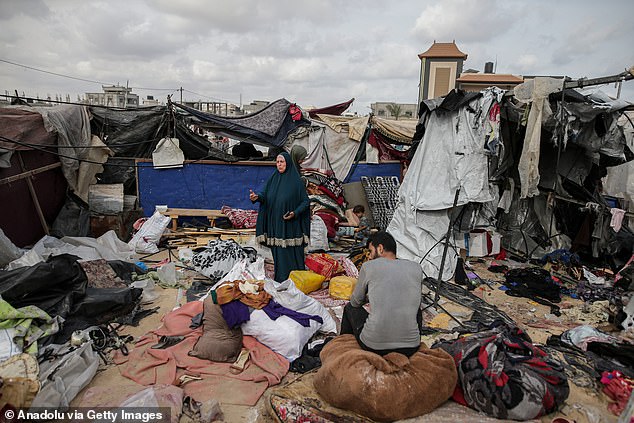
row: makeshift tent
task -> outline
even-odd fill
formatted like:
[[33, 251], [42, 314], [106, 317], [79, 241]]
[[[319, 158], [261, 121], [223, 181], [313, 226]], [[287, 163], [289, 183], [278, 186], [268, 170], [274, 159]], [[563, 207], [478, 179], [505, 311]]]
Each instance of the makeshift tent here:
[[[496, 229], [503, 234], [503, 246], [516, 252], [537, 256], [561, 247], [572, 248], [589, 255], [616, 254], [613, 265], [617, 267], [631, 255], [632, 235], [628, 228], [610, 229], [610, 210], [619, 205], [609, 205], [600, 193], [600, 180], [607, 168], [633, 159], [624, 130], [627, 121], [620, 118], [624, 108], [631, 107], [630, 103], [612, 99], [599, 92], [562, 91], [562, 80], [538, 79], [516, 87], [514, 94], [491, 88], [478, 93], [468, 93], [455, 90], [443, 98], [423, 101], [420, 106], [420, 117], [414, 138], [410, 164], [399, 194], [399, 204], [388, 229], [397, 239], [400, 256], [421, 261], [428, 276], [437, 276], [443, 251], [443, 238], [449, 228], [451, 215], [454, 227], [459, 233], [479, 226]], [[457, 252], [453, 232], [443, 277], [452, 277]], [[457, 210], [451, 208], [458, 189]], [[589, 202], [596, 204], [591, 211], [585, 204]]]
[[348, 109], [355, 99], [353, 98], [349, 100], [349, 101], [334, 105], [318, 108], [309, 109], [308, 111], [311, 118], [317, 118], [317, 114], [341, 115], [344, 111]]
[[291, 106], [296, 106], [285, 99], [279, 99], [266, 106], [264, 109], [248, 115], [239, 117], [227, 117], [208, 114], [184, 105], [174, 103], [174, 105], [196, 118], [196, 123], [218, 135], [222, 135], [234, 139], [269, 146], [281, 147], [290, 133], [300, 126], [308, 126], [309, 122], [303, 115], [290, 113]]

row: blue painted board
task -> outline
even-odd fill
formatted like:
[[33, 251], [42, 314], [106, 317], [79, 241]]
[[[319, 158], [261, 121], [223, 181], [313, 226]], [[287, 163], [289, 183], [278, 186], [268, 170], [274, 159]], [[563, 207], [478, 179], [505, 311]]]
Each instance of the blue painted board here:
[[185, 164], [182, 168], [168, 169], [153, 169], [152, 163], [143, 162], [138, 164], [138, 179], [140, 202], [146, 216], [152, 215], [156, 205], [167, 205], [172, 208], [211, 209], [221, 209], [225, 204], [233, 208], [251, 209], [258, 210], [258, 203], [252, 204], [249, 198], [249, 189], [257, 191], [263, 188], [266, 181], [275, 170], [274, 163], [263, 165], [244, 165], [195, 163]]
[[[146, 216], [150, 216], [157, 205], [166, 205], [171, 208], [210, 209], [220, 209], [225, 205], [235, 208], [258, 210], [258, 204], [252, 204], [249, 198], [249, 188], [257, 192], [264, 187], [265, 182], [275, 170], [275, 163], [256, 165], [203, 163], [186, 163], [182, 168], [166, 169], [154, 169], [151, 162], [138, 162], [138, 174], [139, 202]], [[349, 182], [360, 181], [361, 176], [400, 176], [400, 163], [366, 164], [361, 162], [353, 173]]]

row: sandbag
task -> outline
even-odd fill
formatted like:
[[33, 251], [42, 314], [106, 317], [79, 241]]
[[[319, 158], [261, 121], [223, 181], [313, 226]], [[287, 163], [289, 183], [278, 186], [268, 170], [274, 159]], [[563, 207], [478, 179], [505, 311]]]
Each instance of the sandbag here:
[[451, 356], [443, 351], [429, 349], [422, 343], [418, 352], [408, 358], [400, 353], [390, 353], [383, 357], [361, 349], [353, 335], [340, 335], [324, 347], [320, 355], [322, 366], [318, 371], [314, 381], [315, 389], [329, 404], [346, 410], [350, 410], [378, 421], [390, 421], [420, 416], [433, 410], [450, 398], [456, 386], [457, 374], [454, 362]]
[[203, 333], [189, 353], [192, 356], [217, 362], [234, 362], [240, 353], [242, 345], [242, 331], [240, 327], [233, 329], [229, 328], [223, 316], [220, 306], [214, 304], [211, 295], [204, 300], [203, 323]]

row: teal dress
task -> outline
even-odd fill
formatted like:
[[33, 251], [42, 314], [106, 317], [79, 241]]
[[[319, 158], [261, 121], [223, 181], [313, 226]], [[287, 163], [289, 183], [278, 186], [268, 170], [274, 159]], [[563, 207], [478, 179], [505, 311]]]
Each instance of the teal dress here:
[[[279, 282], [285, 281], [292, 270], [305, 270], [305, 257], [304, 250], [310, 239], [310, 224], [309, 199], [298, 171], [295, 167], [288, 152], [281, 153], [286, 162], [286, 169], [284, 173], [277, 171], [268, 179], [262, 191], [258, 193], [259, 211], [256, 226], [256, 239], [259, 243], [267, 246], [271, 249], [274, 261], [275, 275], [274, 279]], [[290, 211], [294, 212], [295, 217], [290, 220], [284, 220], [283, 216]]]

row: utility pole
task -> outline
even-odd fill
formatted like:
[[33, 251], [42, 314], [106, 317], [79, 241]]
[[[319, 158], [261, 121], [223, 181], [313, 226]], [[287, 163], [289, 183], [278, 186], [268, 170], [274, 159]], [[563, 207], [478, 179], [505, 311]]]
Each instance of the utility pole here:
[[183, 104], [183, 89], [184, 88], [180, 87], [180, 104]]
[[127, 80], [126, 83], [126, 87], [124, 99], [124, 108], [127, 108], [128, 103], [127, 98], [128, 100], [128, 92], [129, 80]]

